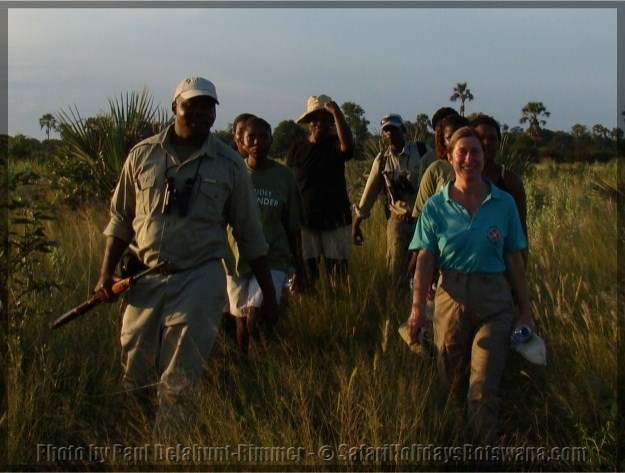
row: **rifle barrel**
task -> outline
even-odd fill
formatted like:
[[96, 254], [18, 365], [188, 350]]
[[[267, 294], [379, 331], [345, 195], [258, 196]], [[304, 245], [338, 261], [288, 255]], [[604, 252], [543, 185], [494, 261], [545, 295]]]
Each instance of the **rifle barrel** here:
[[88, 300], [77, 306], [61, 316], [51, 323], [50, 328], [53, 329], [59, 328], [72, 320], [87, 312], [100, 303], [100, 298], [96, 295], [92, 295]]
[[[62, 315], [50, 324], [50, 329], [55, 329], [64, 325], [87, 312], [96, 306], [103, 302], [97, 294], [93, 294], [89, 299]], [[164, 265], [167, 261], [164, 261], [151, 268], [149, 268], [133, 276], [131, 276], [115, 283], [112, 288], [112, 292], [115, 294], [119, 294], [123, 292], [131, 286], [137, 280], [158, 269]]]

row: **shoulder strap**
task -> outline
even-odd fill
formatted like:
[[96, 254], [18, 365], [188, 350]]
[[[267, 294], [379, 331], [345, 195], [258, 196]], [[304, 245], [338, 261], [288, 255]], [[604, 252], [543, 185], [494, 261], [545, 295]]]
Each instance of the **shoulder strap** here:
[[380, 160], [379, 173], [382, 178], [384, 185], [384, 206], [385, 216], [387, 220], [390, 216], [390, 211], [388, 207], [393, 200], [391, 193], [391, 189], [389, 187], [389, 183], [387, 177], [384, 173], [384, 171], [388, 157], [386, 153], [387, 149], [386, 148], [380, 152]]
[[383, 172], [386, 165], [387, 157], [386, 153], [386, 149], [385, 149], [380, 152], [380, 163], [379, 172], [381, 173]]
[[384, 172], [388, 157], [387, 157], [386, 153], [386, 149], [385, 149], [380, 152], [379, 170], [378, 168], [378, 170], [380, 177], [381, 175], [385, 184], [385, 187], [387, 187], [386, 179], [384, 175]]

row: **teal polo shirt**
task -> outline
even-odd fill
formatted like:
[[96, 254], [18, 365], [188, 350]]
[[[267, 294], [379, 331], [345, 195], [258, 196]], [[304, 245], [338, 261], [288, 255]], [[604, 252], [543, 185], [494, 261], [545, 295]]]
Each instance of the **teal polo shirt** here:
[[449, 197], [449, 187], [452, 183], [447, 183], [442, 190], [428, 199], [418, 220], [414, 236], [409, 246], [410, 250], [426, 250], [437, 256], [437, 266], [442, 269], [471, 273], [501, 273], [506, 270], [504, 254], [525, 249], [527, 244], [513, 196], [499, 189], [487, 180], [489, 193], [478, 209], [473, 217], [459, 204]]

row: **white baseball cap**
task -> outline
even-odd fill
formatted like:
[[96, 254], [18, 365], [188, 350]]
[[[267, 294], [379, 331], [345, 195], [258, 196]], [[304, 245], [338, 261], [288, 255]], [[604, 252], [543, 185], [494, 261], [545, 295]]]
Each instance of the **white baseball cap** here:
[[217, 104], [220, 104], [217, 97], [215, 85], [210, 81], [201, 77], [189, 77], [180, 82], [176, 89], [174, 96], [174, 102], [180, 95], [183, 99], [187, 99], [198, 96], [208, 96], [214, 99]]

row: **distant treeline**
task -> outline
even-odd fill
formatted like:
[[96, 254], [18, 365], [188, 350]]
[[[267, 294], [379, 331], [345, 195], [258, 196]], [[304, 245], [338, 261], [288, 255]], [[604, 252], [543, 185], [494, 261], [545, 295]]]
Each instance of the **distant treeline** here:
[[[14, 163], [29, 161], [40, 165], [51, 185], [56, 188], [71, 206], [95, 199], [107, 200], [116, 183], [122, 166], [130, 149], [141, 140], [158, 132], [171, 123], [169, 113], [155, 103], [145, 88], [142, 92], [131, 92], [109, 101], [109, 110], [92, 117], [82, 117], [78, 109], [61, 110], [55, 115], [47, 113], [40, 118], [39, 125], [46, 133], [46, 139], [42, 141], [19, 134], [12, 137], [5, 135], [1, 143], [8, 143], [8, 152], [2, 153]], [[499, 158], [508, 168], [521, 167], [547, 160], [558, 163], [590, 162], [605, 162], [622, 155], [623, 130], [619, 128], [609, 129], [597, 123], [591, 129], [579, 124], [574, 125], [570, 132], [552, 131], [546, 128], [546, 119], [550, 114], [541, 102], [530, 102], [523, 108], [520, 123], [527, 124], [527, 128], [502, 126], [503, 136]], [[364, 108], [353, 102], [344, 102], [341, 106], [356, 141], [356, 161], [372, 160], [385, 145], [379, 131], [371, 132]], [[307, 129], [291, 120], [284, 120], [274, 126], [271, 156], [276, 159], [284, 159], [291, 144], [307, 135]], [[406, 134], [412, 141], [424, 141], [434, 148], [432, 123], [428, 114], [417, 114], [414, 122], [405, 119]], [[231, 143], [232, 128], [230, 123], [226, 129], [213, 130], [214, 135], [226, 143]], [[461, 100], [473, 100], [472, 95], [464, 83], [454, 88]], [[50, 136], [53, 132], [60, 135], [60, 140]], [[464, 101], [459, 112], [464, 113]]]
[[[606, 162], [623, 154], [623, 130], [619, 128], [608, 133], [598, 133], [590, 131], [580, 125], [570, 133], [543, 129], [539, 140], [535, 140], [518, 127], [503, 133], [507, 140], [508, 149], [526, 157], [534, 162], [549, 160], [560, 163], [587, 162]], [[19, 134], [12, 137], [8, 135], [8, 144], [9, 158], [16, 161], [31, 159], [36, 160], [45, 160], [59, 153], [66, 152], [63, 139], [47, 139], [42, 141]], [[290, 119], [279, 123], [274, 129], [273, 135], [272, 156], [279, 159], [283, 159], [291, 143], [305, 135], [305, 130]], [[360, 152], [359, 159], [371, 159], [375, 157], [366, 151], [375, 148], [380, 138], [378, 134], [369, 133], [364, 138], [360, 137]], [[433, 146], [433, 133], [429, 131], [416, 137], [414, 124], [407, 122], [408, 134]], [[231, 129], [212, 131], [216, 136], [226, 143], [230, 143]]]

